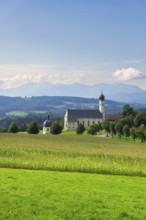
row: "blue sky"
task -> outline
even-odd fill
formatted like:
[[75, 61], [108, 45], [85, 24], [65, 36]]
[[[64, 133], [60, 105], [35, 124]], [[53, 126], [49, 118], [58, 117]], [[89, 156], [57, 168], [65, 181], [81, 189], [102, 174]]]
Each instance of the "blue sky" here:
[[4, 88], [15, 87], [22, 84], [30, 82], [73, 83], [83, 83], [87, 84], [106, 83], [128, 83], [138, 85], [146, 90], [146, 0], [12, 0], [0, 0], [0, 70], [0, 88]]

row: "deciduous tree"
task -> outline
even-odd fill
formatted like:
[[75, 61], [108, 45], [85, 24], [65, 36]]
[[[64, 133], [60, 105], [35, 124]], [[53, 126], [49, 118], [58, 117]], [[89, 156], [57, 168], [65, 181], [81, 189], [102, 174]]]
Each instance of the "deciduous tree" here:
[[125, 125], [123, 128], [123, 133], [126, 137], [126, 140], [128, 136], [129, 138], [130, 134], [130, 130], [128, 125]]
[[137, 136], [141, 141], [142, 142], [146, 141], [145, 133], [146, 129], [144, 125], [145, 124], [141, 124], [137, 129], [136, 127], [136, 134]]
[[133, 126], [134, 127], [130, 128], [130, 134], [133, 140], [135, 141], [136, 137], [135, 127]]
[[115, 126], [116, 131], [120, 139], [121, 139], [121, 135], [123, 134], [123, 126], [121, 121], [118, 121]]
[[115, 134], [116, 135], [115, 122], [110, 122], [110, 123], [109, 127], [110, 131], [111, 134], [113, 138]]

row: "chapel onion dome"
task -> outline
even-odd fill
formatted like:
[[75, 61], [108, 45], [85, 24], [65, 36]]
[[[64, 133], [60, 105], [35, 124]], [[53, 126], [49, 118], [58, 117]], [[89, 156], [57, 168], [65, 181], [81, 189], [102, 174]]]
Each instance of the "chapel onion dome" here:
[[100, 100], [103, 101], [105, 100], [105, 97], [102, 92], [101, 95], [99, 97]]
[[48, 118], [48, 119], [44, 121], [43, 126], [44, 127], [50, 127], [51, 125], [51, 121], [49, 117]]

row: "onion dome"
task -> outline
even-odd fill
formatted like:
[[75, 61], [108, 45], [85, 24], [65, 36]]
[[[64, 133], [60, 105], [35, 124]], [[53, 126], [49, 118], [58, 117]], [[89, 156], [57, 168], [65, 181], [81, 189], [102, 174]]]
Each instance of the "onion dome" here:
[[104, 101], [105, 97], [102, 92], [101, 95], [99, 97], [100, 100], [103, 101]]
[[50, 127], [51, 125], [50, 115], [49, 117], [48, 115], [48, 119], [43, 122], [43, 127]]

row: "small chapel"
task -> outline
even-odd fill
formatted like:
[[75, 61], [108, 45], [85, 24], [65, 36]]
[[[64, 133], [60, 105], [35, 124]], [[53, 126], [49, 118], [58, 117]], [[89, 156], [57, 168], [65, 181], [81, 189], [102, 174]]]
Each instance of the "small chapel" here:
[[79, 124], [83, 124], [85, 128], [86, 129], [87, 129], [92, 125], [100, 123], [104, 121], [105, 119], [105, 97], [102, 92], [101, 95], [99, 97], [99, 110], [86, 110], [68, 109], [66, 112], [64, 118], [64, 130], [68, 131], [72, 130], [76, 130]]
[[50, 117], [48, 114], [48, 119], [44, 121], [43, 126], [43, 134], [49, 134], [50, 133], [50, 129], [51, 123]]

